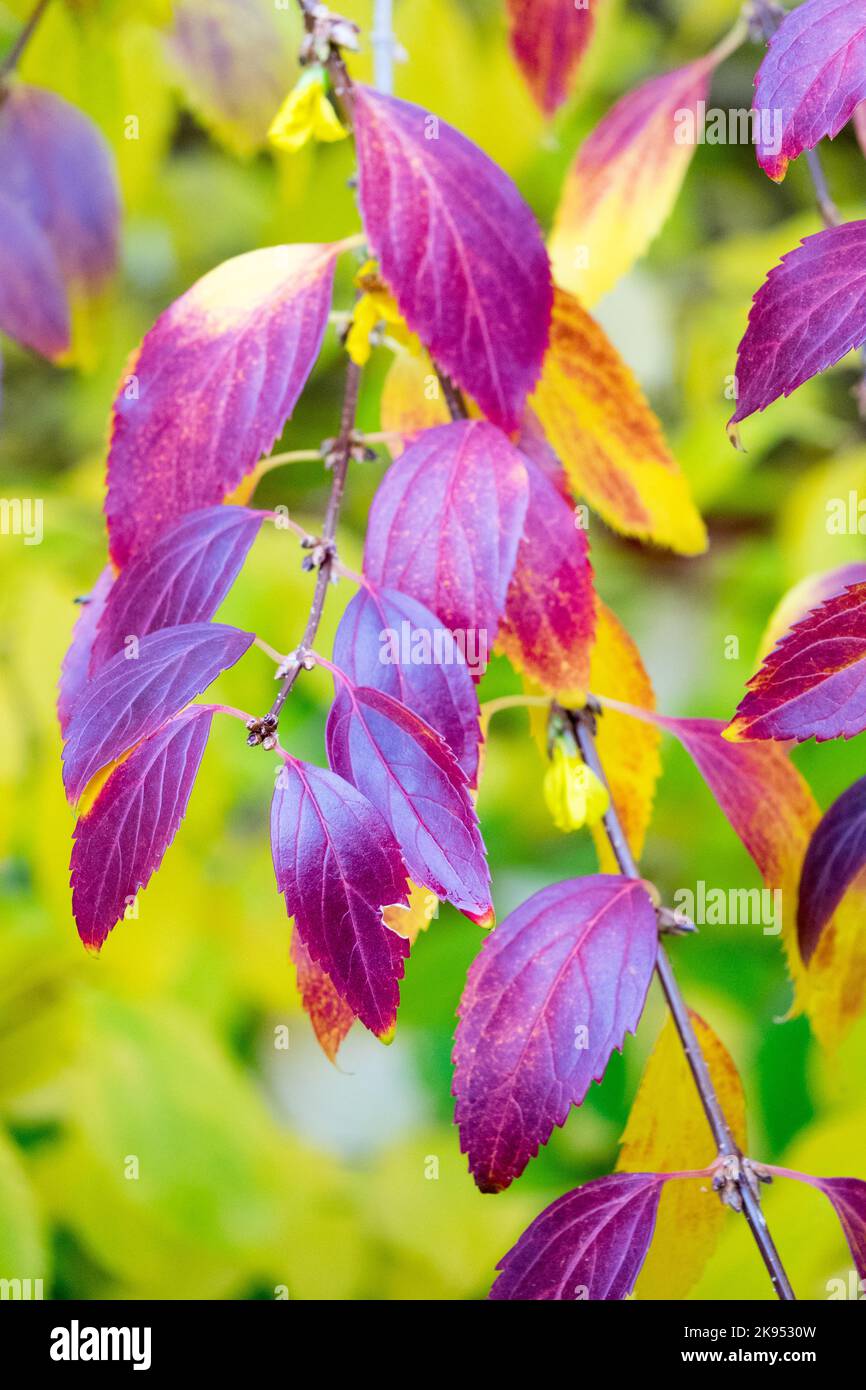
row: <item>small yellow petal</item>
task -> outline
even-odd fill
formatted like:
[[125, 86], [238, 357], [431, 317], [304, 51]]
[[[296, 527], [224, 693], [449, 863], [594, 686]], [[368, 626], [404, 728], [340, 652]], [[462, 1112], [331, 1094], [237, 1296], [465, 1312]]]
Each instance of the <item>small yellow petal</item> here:
[[355, 305], [352, 320], [346, 340], [346, 350], [351, 360], [358, 366], [365, 366], [371, 355], [370, 335], [380, 320], [379, 310], [376, 305], [374, 295], [362, 294]]
[[303, 75], [282, 104], [269, 129], [268, 139], [279, 148], [294, 152], [301, 148], [311, 137], [326, 141], [333, 141], [345, 138], [347, 134], [327, 97], [328, 78], [322, 68], [310, 68]]

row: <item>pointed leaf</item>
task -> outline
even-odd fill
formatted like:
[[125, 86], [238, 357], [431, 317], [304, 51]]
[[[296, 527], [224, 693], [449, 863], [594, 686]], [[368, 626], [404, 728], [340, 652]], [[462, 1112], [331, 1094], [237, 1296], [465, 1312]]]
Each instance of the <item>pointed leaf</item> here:
[[616, 530], [690, 555], [706, 549], [706, 530], [693, 502], [689, 487], [666, 443], [660, 425], [633, 376], [600, 327], [571, 295], [556, 291], [550, 344], [532, 404], [548, 439], [564, 465], [571, 486]]
[[622, 1300], [631, 1293], [652, 1239], [658, 1205], [664, 1182], [663, 1176], [650, 1173], [613, 1174], [588, 1183], [556, 1200], [535, 1220], [497, 1267], [501, 1272], [490, 1293], [490, 1299], [516, 1301]]
[[699, 102], [706, 100], [714, 61], [710, 56], [649, 80], [622, 98], [583, 143], [568, 174], [554, 222], [550, 250], [555, 282], [578, 296], [583, 304], [591, 307], [633, 266], [659, 231], [673, 207], [694, 152], [696, 142], [685, 118], [690, 116], [695, 130]]
[[269, 125], [287, 91], [292, 87], [296, 71], [294, 56], [299, 38], [295, 16], [287, 5], [274, 5], [273, 0], [174, 0], [174, 25], [167, 39], [168, 54], [178, 73], [183, 94], [191, 109], [230, 151], [246, 157], [265, 145]]
[[[716, 1158], [716, 1147], [673, 1020], [668, 1016], [644, 1071], [623, 1135], [617, 1168], [621, 1170], [667, 1172], [704, 1168]], [[676, 1300], [685, 1298], [715, 1250], [725, 1224], [726, 1212], [707, 1180], [669, 1182], [662, 1196], [652, 1246], [640, 1275], [635, 1292], [638, 1298]], [[723, 1111], [742, 1150], [747, 1153], [745, 1099], [741, 1082], [732, 1058], [711, 1028], [693, 1011], [690, 1017]]]
[[489, 935], [470, 969], [461, 1004], [454, 1053], [455, 1117], [471, 1171], [482, 1191], [501, 1191], [517, 1178], [556, 1126], [564, 1124], [572, 1105], [581, 1105], [592, 1081], [601, 1079], [613, 1049], [622, 1047], [626, 1033], [637, 1029], [657, 955], [657, 918], [644, 884], [613, 875], [591, 876], [551, 885], [532, 896]]
[[159, 866], [183, 818], [208, 737], [214, 711], [209, 706], [193, 706], [179, 714], [142, 743], [110, 775], [91, 809], [77, 821], [71, 864], [73, 910], [80, 937], [87, 946], [97, 950]]
[[92, 776], [141, 740], [147, 738], [213, 682], [219, 674], [240, 659], [254, 641], [254, 634], [220, 624], [203, 623], [163, 629], [141, 639], [135, 657], [121, 651], [106, 663], [88, 683], [72, 711], [64, 751], [63, 779], [69, 801], [75, 804]]
[[850, 119], [858, 103], [866, 97], [866, 32], [862, 0], [807, 0], [785, 16], [772, 38], [756, 77], [754, 106], [761, 116], [756, 152], [759, 164], [773, 180], [783, 180], [789, 161], [817, 145], [824, 137], [834, 138]]
[[364, 560], [365, 575], [377, 586], [397, 589], [424, 604], [450, 629], [474, 640], [476, 652], [492, 650], [514, 568], [528, 503], [528, 478], [522, 456], [499, 430], [483, 421], [461, 421], [426, 431], [389, 467], [370, 508]]
[[335, 1062], [338, 1050], [355, 1021], [355, 1014], [342, 998], [328, 975], [312, 958], [303, 943], [297, 930], [293, 930], [291, 938], [291, 957], [296, 969], [297, 985], [303, 1006], [309, 1017], [317, 1040], [331, 1062]]
[[866, 582], [860, 582], [834, 595], [796, 624], [770, 654], [750, 681], [726, 735], [735, 740], [794, 740], [801, 742], [813, 737], [820, 742], [838, 737], [851, 738], [866, 728]]
[[70, 338], [69, 308], [59, 263], [48, 239], [28, 214], [0, 190], [0, 330], [24, 346], [50, 359], [56, 358], [68, 349]]
[[866, 866], [866, 778], [861, 778], [846, 790], [833, 804], [821, 820], [810, 841], [803, 864], [798, 905], [798, 938], [801, 955], [808, 965], [824, 931], [848, 889]]
[[94, 292], [113, 274], [118, 261], [120, 209], [118, 184], [111, 150], [100, 130], [89, 118], [55, 93], [22, 83], [13, 83], [0, 106], [0, 167], [3, 171], [3, 189], [43, 232], [54, 252], [68, 287]]
[[406, 873], [398, 846], [383, 818], [359, 791], [334, 773], [289, 758], [276, 784], [271, 811], [271, 844], [277, 882], [300, 939], [312, 959], [328, 975], [342, 999], [371, 1031], [383, 1038], [394, 1027], [408, 941], [384, 925], [381, 908], [396, 903], [407, 904]]
[[379, 689], [415, 712], [444, 738], [472, 786], [476, 784], [480, 735], [478, 702], [474, 684], [464, 654], [446, 627], [422, 604], [397, 590], [363, 586], [346, 609], [337, 630], [333, 651], [334, 662], [355, 684]]
[[524, 454], [529, 486], [526, 517], [499, 635], [500, 644], [514, 666], [553, 693], [586, 688], [589, 676], [590, 655], [595, 628], [595, 596], [586, 529], [580, 525], [579, 516], [544, 470]]
[[850, 1249], [859, 1278], [866, 1281], [866, 1180], [844, 1178], [811, 1178], [812, 1183], [826, 1195], [835, 1209]]
[[273, 246], [235, 257], [208, 273], [163, 313], [146, 336], [116, 399], [108, 469], [107, 511], [112, 559], [123, 565], [135, 548], [149, 543], [186, 511], [222, 501], [247, 475], [280, 434], [306, 382], [322, 342], [330, 306], [334, 267], [339, 245]]
[[412, 879], [448, 900], [473, 920], [486, 924], [492, 917], [488, 870], [476, 814], [466, 778], [446, 744], [427, 723], [391, 696], [369, 687], [340, 686], [328, 718], [326, 739], [329, 762], [334, 771], [361, 791], [390, 825]]
[[92, 673], [124, 647], [124, 642], [131, 634], [139, 639], [161, 628], [206, 622], [212, 618], [234, 582], [267, 513], [225, 504], [190, 512], [158, 536], [147, 548], [137, 553], [118, 575], [99, 620], [90, 665]]
[[115, 579], [114, 569], [108, 564], [98, 578], [90, 594], [83, 599], [81, 611], [74, 627], [71, 641], [62, 663], [58, 692], [57, 708], [61, 731], [66, 736], [73, 709], [88, 679], [93, 648], [100, 619]]
[[737, 405], [730, 426], [765, 408], [782, 395], [787, 396], [806, 381], [836, 363], [866, 341], [866, 290], [860, 268], [866, 255], [866, 220], [833, 226], [803, 240], [800, 245], [784, 255], [755, 294], [746, 332], [739, 346], [736, 369]]
[[417, 333], [442, 368], [476, 399], [487, 416], [505, 429], [517, 428], [526, 397], [537, 380], [548, 336], [552, 292], [548, 260], [536, 219], [507, 175], [458, 131], [416, 105], [355, 85], [354, 110], [361, 212], [370, 244], [410, 329]]
[[536, 103], [546, 116], [552, 116], [569, 96], [576, 71], [593, 35], [597, 2], [577, 4], [560, 0], [507, 0], [511, 48]]
[[854, 562], [823, 573], [810, 575], [788, 590], [774, 610], [762, 635], [758, 650], [758, 659], [763, 661], [780, 639], [784, 637], [795, 624], [828, 599], [840, 593], [853, 584], [866, 582], [866, 564]]

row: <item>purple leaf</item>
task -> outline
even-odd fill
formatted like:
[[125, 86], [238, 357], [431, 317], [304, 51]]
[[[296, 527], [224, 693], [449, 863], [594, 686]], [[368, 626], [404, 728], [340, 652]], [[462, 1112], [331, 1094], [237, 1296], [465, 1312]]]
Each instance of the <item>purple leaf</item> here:
[[98, 578], [90, 594], [83, 600], [80, 614], [75, 624], [70, 645], [63, 659], [59, 683], [57, 709], [61, 730], [65, 738], [74, 706], [88, 679], [93, 647], [99, 622], [115, 578], [114, 571], [111, 565], [107, 565]]
[[113, 429], [109, 455], [107, 512], [112, 560], [121, 567], [136, 547], [148, 544], [183, 513], [224, 500], [271, 447], [292, 412], [319, 352], [329, 313], [334, 267], [340, 245], [294, 245], [264, 248], [230, 259], [207, 274], [161, 315], [143, 341], [115, 401]]
[[383, 1038], [393, 1030], [399, 998], [399, 984], [410, 943], [383, 923], [382, 908], [394, 904], [407, 905], [406, 874], [400, 851], [386, 823], [361, 792], [332, 772], [289, 758], [278, 778], [271, 809], [271, 843], [277, 882], [302, 943], [314, 962], [324, 970], [346, 1004], [372, 1032]]
[[664, 1176], [644, 1173], [620, 1173], [594, 1180], [556, 1200], [538, 1216], [498, 1265], [501, 1272], [489, 1295], [492, 1300], [527, 1301], [622, 1300], [632, 1291], [652, 1240]]
[[120, 206], [118, 186], [111, 149], [101, 132], [88, 117], [53, 92], [21, 83], [12, 84], [0, 108], [0, 167], [3, 173], [3, 190], [39, 226], [52, 247], [68, 288], [95, 292], [114, 272], [118, 258]]
[[570, 691], [586, 689], [589, 679], [590, 656], [595, 632], [596, 604], [586, 531], [576, 524], [576, 512], [548, 472], [547, 459], [542, 465], [525, 456], [529, 485], [529, 505], [499, 636], [502, 647], [514, 665], [550, 691]]
[[626, 1032], [637, 1029], [657, 955], [657, 918], [644, 884], [615, 875], [599, 875], [552, 884], [531, 897], [490, 934], [471, 967], [460, 1006], [454, 1053], [455, 1117], [471, 1171], [482, 1191], [500, 1191], [509, 1185], [567, 1117], [571, 1106], [581, 1104], [593, 1080], [600, 1080], [614, 1048], [622, 1049]]
[[337, 629], [333, 651], [334, 663], [357, 685], [368, 686], [386, 693], [411, 709], [442, 736], [454, 754], [472, 786], [476, 785], [480, 734], [478, 700], [464, 654], [446, 627], [423, 604], [393, 589], [378, 590], [371, 585], [362, 588], [348, 606]]
[[738, 740], [806, 740], [814, 737], [819, 742], [839, 737], [850, 738], [866, 729], [866, 582], [861, 582], [831, 596], [794, 626], [774, 648], [751, 679], [726, 736]]
[[849, 1246], [859, 1279], [866, 1280], [866, 1181], [854, 1178], [812, 1178], [811, 1183], [823, 1192], [831, 1202], [836, 1212]]
[[361, 213], [373, 252], [407, 322], [446, 371], [473, 396], [489, 418], [506, 429], [517, 429], [525, 400], [537, 380], [548, 339], [552, 302], [550, 267], [536, 219], [507, 175], [463, 135], [419, 106], [356, 85], [354, 107]]
[[89, 681], [73, 708], [64, 749], [63, 778], [69, 800], [75, 804], [92, 776], [141, 740], [147, 738], [213, 682], [219, 674], [239, 660], [253, 642], [255, 635], [229, 626], [205, 623], [163, 629], [142, 638], [138, 645], [117, 654]]
[[732, 425], [765, 408], [780, 396], [787, 396], [806, 381], [837, 362], [866, 340], [866, 220], [831, 227], [805, 239], [773, 268], [754, 298], [747, 329], [739, 346], [736, 373], [738, 393], [736, 410], [730, 420]]
[[97, 950], [159, 866], [183, 818], [208, 737], [214, 711], [210, 706], [193, 706], [180, 713], [136, 747], [125, 761], [113, 770], [88, 813], [77, 821], [71, 864], [73, 911], [82, 942]]
[[365, 573], [374, 585], [398, 589], [424, 604], [449, 628], [485, 655], [492, 648], [506, 601], [529, 501], [527, 471], [522, 456], [496, 427], [481, 421], [461, 421], [427, 430], [390, 465], [370, 508], [364, 560]]
[[118, 576], [100, 619], [90, 666], [92, 673], [124, 647], [124, 639], [133, 634], [139, 638], [162, 628], [210, 621], [232, 586], [267, 513], [229, 505], [218, 505], [188, 513], [130, 560]]
[[57, 357], [69, 348], [70, 322], [68, 304], [59, 264], [48, 239], [26, 212], [0, 191], [0, 330], [24, 346], [50, 359]]
[[390, 825], [413, 881], [444, 898], [481, 925], [490, 925], [493, 915], [484, 847], [478, 827], [477, 817], [464, 773], [442, 738], [417, 715], [389, 695], [371, 688], [343, 685], [338, 691], [327, 722], [326, 739], [329, 763], [335, 772], [358, 788]]
[[862, 0], [808, 0], [786, 15], [773, 37], [756, 77], [755, 109], [760, 113], [759, 136], [756, 152], [759, 164], [773, 180], [783, 180], [789, 161], [817, 145], [824, 137], [835, 137], [852, 116], [858, 103], [866, 97], [866, 25]]
[[768, 1173], [793, 1179], [814, 1187], [823, 1192], [834, 1207], [850, 1249], [859, 1278], [866, 1281], [866, 1181], [851, 1177], [820, 1177], [767, 1163], [765, 1168]]
[[827, 811], [814, 832], [804, 859], [800, 883], [797, 920], [800, 951], [804, 962], [809, 962], [827, 925], [846, 892], [866, 864], [866, 778], [861, 778], [846, 790]]

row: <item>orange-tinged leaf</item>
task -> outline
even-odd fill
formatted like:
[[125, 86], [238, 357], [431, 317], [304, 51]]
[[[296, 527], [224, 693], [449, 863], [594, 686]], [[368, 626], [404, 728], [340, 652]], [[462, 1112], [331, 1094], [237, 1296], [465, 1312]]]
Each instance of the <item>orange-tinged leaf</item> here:
[[550, 342], [532, 404], [549, 442], [562, 461], [572, 487], [616, 530], [692, 556], [706, 549], [706, 530], [691, 498], [689, 485], [668, 448], [658, 421], [631, 372], [599, 326], [573, 296], [559, 289], [555, 295]]
[[[659, 750], [660, 734], [653, 725], [640, 722], [613, 710], [606, 710], [599, 720], [596, 742], [615, 806], [634, 856], [639, 859], [651, 816], [655, 789], [661, 770]], [[636, 646], [623, 626], [609, 608], [599, 603], [596, 640], [591, 657], [590, 690], [604, 694], [617, 693], [614, 697], [652, 710], [655, 702], [652, 686]], [[595, 825], [592, 831], [602, 873], [618, 873], [619, 869], [603, 828]]]
[[[716, 1158], [715, 1145], [672, 1019], [668, 1017], [647, 1063], [621, 1142], [618, 1171], [665, 1172], [704, 1168]], [[666, 1184], [659, 1210], [654, 1239], [635, 1288], [636, 1298], [680, 1300], [687, 1295], [713, 1253], [727, 1215], [709, 1181], [679, 1180]], [[742, 1084], [732, 1059], [716, 1035], [697, 1014], [690, 1014], [720, 1102], [740, 1146], [746, 1152], [746, 1111]]]
[[309, 1017], [317, 1040], [331, 1062], [335, 1062], [338, 1050], [355, 1020], [355, 1014], [340, 996], [326, 971], [313, 960], [300, 938], [297, 930], [293, 928], [291, 940], [291, 957], [295, 966], [297, 985], [303, 1006]]
[[694, 152], [698, 102], [706, 99], [715, 57], [709, 56], [646, 82], [622, 98], [583, 143], [568, 174], [555, 220], [549, 249], [555, 280], [590, 306], [597, 302], [646, 251], [673, 207]]
[[425, 429], [449, 422], [450, 415], [430, 358], [426, 353], [415, 355], [403, 347], [396, 351], [382, 388], [380, 404], [380, 423], [383, 430], [407, 436]]

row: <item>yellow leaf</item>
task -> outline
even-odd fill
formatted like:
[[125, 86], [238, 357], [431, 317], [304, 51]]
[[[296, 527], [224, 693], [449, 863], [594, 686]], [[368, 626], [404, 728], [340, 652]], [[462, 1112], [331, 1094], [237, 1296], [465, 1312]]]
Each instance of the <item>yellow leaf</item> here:
[[397, 905], [385, 907], [382, 914], [385, 924], [400, 935], [405, 936], [413, 945], [422, 930], [426, 930], [437, 913], [439, 901], [435, 894], [428, 889], [410, 882], [408, 907]]
[[[639, 859], [651, 814], [655, 788], [661, 769], [659, 752], [660, 734], [656, 727], [607, 709], [599, 718], [596, 742], [617, 812], [634, 855]], [[591, 657], [590, 690], [649, 710], [655, 706], [653, 689], [635, 644], [615, 615], [603, 603], [599, 603], [596, 640]], [[620, 872], [602, 827], [592, 827], [602, 873]]]
[[550, 341], [540, 381], [531, 402], [550, 443], [565, 467], [571, 486], [617, 531], [690, 555], [702, 552], [708, 544], [704, 524], [694, 505], [688, 483], [667, 446], [660, 425], [633, 376], [595, 320], [566, 291], [556, 291]]
[[[662, 1172], [704, 1168], [716, 1158], [715, 1145], [672, 1018], [668, 1017], [647, 1063], [622, 1139], [617, 1170]], [[635, 1288], [637, 1298], [681, 1300], [695, 1283], [714, 1250], [726, 1220], [726, 1211], [709, 1183], [691, 1179], [667, 1183], [661, 1199], [654, 1238]], [[746, 1112], [742, 1084], [729, 1053], [707, 1024], [695, 1013], [690, 1014], [718, 1096], [740, 1147], [746, 1152]]]
[[449, 422], [450, 415], [431, 361], [426, 353], [417, 355], [400, 348], [395, 354], [383, 385], [380, 404], [380, 422], [383, 430], [406, 435]]
[[686, 116], [694, 118], [699, 100], [706, 97], [713, 60], [703, 59], [651, 80], [623, 97], [584, 142], [567, 176], [554, 224], [549, 248], [555, 279], [591, 307], [634, 265], [656, 235], [672, 210], [695, 149], [695, 139], [678, 138]]

